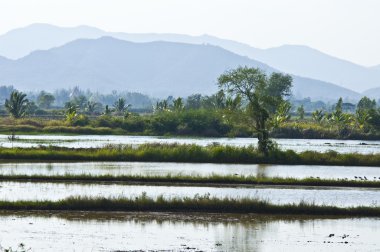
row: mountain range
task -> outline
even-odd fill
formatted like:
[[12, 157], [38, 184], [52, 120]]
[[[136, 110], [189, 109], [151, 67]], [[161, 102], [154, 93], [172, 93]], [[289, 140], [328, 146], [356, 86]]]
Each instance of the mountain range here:
[[[157, 42], [137, 43], [120, 40], [110, 37], [102, 37], [98, 39], [80, 39], [52, 49], [35, 51], [28, 55], [17, 60], [7, 60], [2, 65], [0, 83], [16, 83], [18, 88], [39, 90], [44, 89], [48, 90], [77, 85], [84, 89], [103, 90], [122, 90], [137, 91], [156, 96], [176, 95], [185, 96], [195, 93], [210, 94], [217, 90], [216, 79], [223, 72], [241, 65], [257, 67], [271, 73], [274, 69], [260, 62], [238, 55], [219, 47], [210, 45], [200, 45], [159, 41]], [[323, 98], [336, 99], [336, 92], [340, 93], [343, 97], [358, 98], [356, 93], [334, 85], [314, 80], [294, 76], [294, 94], [301, 94], [317, 99]], [[328, 90], [334, 90], [333, 94]]]
[[[0, 65], [1, 69], [0, 84], [13, 84], [21, 88], [36, 89], [48, 87], [52, 88], [62, 84], [71, 86], [76, 85], [93, 88], [111, 87], [115, 89], [129, 88], [153, 94], [163, 94], [171, 90], [174, 96], [197, 92], [209, 93], [214, 91], [217, 76], [226, 70], [239, 65], [258, 66], [270, 71], [283, 71], [294, 75], [294, 94], [299, 97], [334, 99], [339, 96], [357, 100], [366, 89], [376, 90], [380, 85], [380, 67], [366, 67], [333, 57], [306, 46], [287, 45], [268, 49], [258, 49], [245, 44], [206, 35], [194, 36], [175, 34], [139, 34], [106, 32], [96, 28], [85, 26], [65, 28], [44, 24], [36, 24], [13, 30], [0, 36], [0, 55], [8, 58], [0, 57]], [[379, 99], [378, 92], [367, 91], [363, 93]], [[165, 50], [166, 54], [154, 52], [156, 50]], [[129, 43], [125, 41], [142, 43], [143, 44]], [[86, 46], [97, 49], [85, 49]], [[116, 53], [115, 48], [121, 49]], [[145, 52], [150, 52], [151, 57]]]

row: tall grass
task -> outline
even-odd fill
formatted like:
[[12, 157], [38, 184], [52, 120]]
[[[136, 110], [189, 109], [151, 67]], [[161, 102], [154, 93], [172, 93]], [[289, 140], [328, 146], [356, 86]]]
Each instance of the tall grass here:
[[328, 186], [353, 187], [380, 188], [380, 181], [361, 181], [341, 179], [329, 179], [307, 178], [302, 179], [274, 177], [270, 178], [261, 178], [253, 176], [219, 175], [215, 174], [207, 176], [191, 175], [120, 175], [116, 176], [112, 175], [95, 175], [85, 174], [75, 175], [71, 174], [59, 175], [0, 175], [0, 181], [17, 181], [40, 182], [65, 182], [88, 183], [108, 182], [123, 183], [129, 183], [129, 182], [145, 184], [154, 183], [176, 183], [179, 187], [181, 184], [186, 185], [193, 184], [199, 186], [205, 186], [222, 185], [226, 186], [230, 185], [234, 186], [239, 185], [277, 185], [300, 186]]
[[202, 163], [231, 163], [254, 164], [289, 164], [294, 165], [299, 164], [310, 165], [365, 166], [380, 166], [380, 154], [360, 154], [356, 153], [342, 154], [332, 151], [323, 153], [312, 151], [306, 151], [301, 153], [297, 153], [291, 150], [284, 151], [276, 150], [270, 152], [268, 156], [264, 156], [251, 146], [247, 147], [243, 147], [221, 146], [215, 145], [204, 147], [195, 145], [163, 144], [145, 144], [137, 147], [121, 145], [109, 146], [102, 148], [76, 149], [56, 147], [22, 148], [0, 148], [0, 159], [7, 160], [40, 160], [81, 161], [125, 161], [160, 162], [179, 162]]
[[207, 195], [203, 196], [196, 196], [192, 198], [187, 197], [183, 198], [175, 198], [167, 199], [162, 196], [154, 199], [143, 194], [135, 198], [99, 198], [77, 197], [72, 197], [57, 201], [0, 201], [0, 210], [55, 210], [78, 211], [168, 211], [173, 212], [177, 211], [184, 212], [203, 212], [226, 213], [248, 213], [271, 214], [288, 214], [323, 215], [355, 216], [380, 216], [380, 207], [353, 207], [343, 208], [334, 206], [330, 206], [310, 204], [303, 202], [296, 204], [275, 205], [262, 200], [246, 198], [235, 199], [231, 198], [212, 198]]

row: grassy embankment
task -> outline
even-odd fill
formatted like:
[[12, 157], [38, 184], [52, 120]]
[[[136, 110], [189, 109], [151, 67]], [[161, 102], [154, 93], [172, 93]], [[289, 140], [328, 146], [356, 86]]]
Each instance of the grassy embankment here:
[[342, 154], [332, 151], [324, 153], [309, 151], [298, 153], [290, 150], [284, 151], [277, 150], [270, 152], [268, 156], [264, 156], [253, 147], [243, 147], [221, 146], [215, 145], [204, 147], [195, 145], [161, 144], [147, 144], [136, 147], [122, 145], [110, 146], [102, 148], [76, 149], [54, 147], [24, 148], [0, 148], [0, 160], [33, 160], [56, 161], [129, 161], [152, 162], [176, 162], [199, 163], [231, 163], [254, 164], [278, 164], [301, 165], [322, 165], [355, 166], [380, 166], [380, 154], [360, 154], [356, 153]]
[[137, 211], [174, 212], [178, 211], [183, 212], [202, 212], [225, 213], [247, 213], [270, 214], [281, 214], [290, 215], [288, 214], [323, 215], [356, 216], [380, 216], [380, 207], [352, 207], [342, 208], [340, 207], [310, 204], [302, 202], [298, 204], [275, 205], [261, 200], [245, 198], [236, 199], [226, 198], [221, 199], [217, 198], [211, 198], [207, 195], [203, 196], [196, 196], [193, 198], [176, 198], [166, 199], [161, 196], [155, 199], [148, 197], [144, 194], [135, 198], [117, 198], [113, 199], [101, 198], [73, 197], [57, 201], [18, 201], [14, 202], [4, 201], [0, 201], [0, 210], [54, 210], [77, 211]]
[[64, 175], [0, 175], [0, 181], [17, 181], [40, 182], [64, 182], [87, 183], [97, 183], [101, 182], [116, 183], [135, 183], [148, 184], [153, 183], [176, 184], [177, 186], [184, 185], [209, 186], [227, 186], [250, 185], [273, 185], [296, 186], [319, 186], [324, 187], [328, 186], [345, 187], [355, 187], [376, 188], [380, 188], [380, 176], [378, 181], [353, 180], [343, 179], [330, 179], [308, 178], [303, 179], [274, 177], [270, 178], [260, 178], [253, 176], [231, 175], [217, 175], [215, 174], [207, 176], [191, 175], [144, 175], [120, 175], [116, 176], [110, 175], [94, 175], [84, 174], [76, 175], [66, 174]]
[[[132, 116], [127, 118], [107, 116], [100, 116], [95, 118], [79, 120], [73, 124], [69, 124], [63, 120], [49, 120], [42, 118], [30, 118], [22, 119], [0, 118], [0, 134], [10, 134], [14, 132], [17, 134], [70, 134], [79, 135], [83, 134], [94, 135], [145, 135], [168, 136], [192, 136], [215, 137], [250, 137], [255, 135], [251, 128], [247, 125], [225, 121], [220, 113], [201, 110], [197, 111], [188, 111], [181, 113], [164, 113], [153, 115]], [[293, 120], [285, 123], [271, 133], [271, 137], [278, 138], [309, 139], [346, 139], [369, 140], [380, 140], [380, 134], [379, 129], [374, 128], [370, 131], [366, 132], [356, 127], [349, 127], [345, 132], [341, 132], [336, 126], [326, 123], [317, 123], [310, 120]]]

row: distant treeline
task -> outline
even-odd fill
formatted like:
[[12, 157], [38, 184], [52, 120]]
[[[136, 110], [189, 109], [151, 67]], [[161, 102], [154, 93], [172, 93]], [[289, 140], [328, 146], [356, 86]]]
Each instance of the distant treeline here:
[[[31, 108], [30, 115], [57, 115], [57, 110], [65, 108], [70, 104], [75, 104], [85, 112], [87, 104], [96, 104], [95, 110], [95, 114], [102, 114], [107, 106], [113, 106], [117, 100], [121, 98], [125, 99], [126, 103], [131, 105], [129, 110], [139, 113], [151, 113], [155, 105], [157, 105], [157, 101], [166, 101], [168, 105], [172, 105], [175, 98], [170, 96], [163, 100], [140, 93], [136, 92], [119, 91], [113, 90], [107, 93], [95, 92], [88, 90], [83, 90], [78, 87], [63, 89], [57, 90], [51, 93], [43, 90], [38, 92], [26, 92]], [[297, 115], [297, 108], [301, 107], [304, 109], [305, 115], [309, 116], [316, 110], [322, 110], [330, 113], [334, 108], [335, 103], [318, 100], [313, 102], [309, 97], [299, 100], [290, 97], [289, 101], [292, 106], [290, 111], [292, 115]], [[182, 98], [187, 108], [192, 109], [204, 108], [207, 109], [214, 106], [216, 102], [214, 95], [208, 95], [195, 94]], [[0, 86], [0, 115], [5, 115], [6, 112], [3, 106], [6, 100], [10, 95], [12, 91], [17, 90], [12, 86]], [[354, 113], [356, 109], [356, 104], [349, 102], [343, 102], [343, 112]], [[380, 104], [380, 100], [376, 103]]]

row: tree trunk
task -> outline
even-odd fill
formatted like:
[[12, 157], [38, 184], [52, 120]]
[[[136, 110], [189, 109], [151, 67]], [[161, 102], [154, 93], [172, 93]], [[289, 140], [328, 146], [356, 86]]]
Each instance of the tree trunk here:
[[263, 119], [259, 120], [257, 120], [256, 125], [258, 133], [258, 147], [259, 151], [265, 155], [266, 157], [269, 153], [269, 133], [265, 126], [265, 120]]

